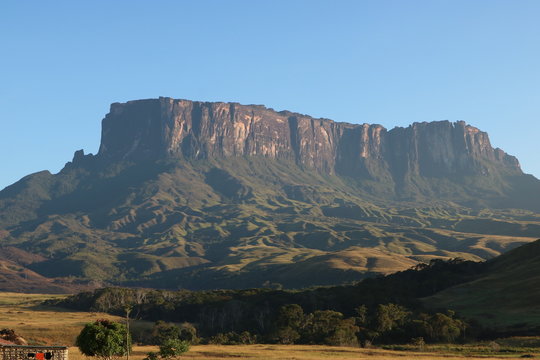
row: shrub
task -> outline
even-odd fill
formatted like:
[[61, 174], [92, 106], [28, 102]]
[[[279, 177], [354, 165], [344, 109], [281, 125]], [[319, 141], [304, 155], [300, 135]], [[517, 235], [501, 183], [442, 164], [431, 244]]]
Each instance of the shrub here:
[[180, 333], [181, 331], [179, 327], [173, 324], [164, 322], [160, 320], [155, 323], [152, 329], [151, 334], [151, 341], [153, 345], [158, 345], [162, 344], [165, 340], [170, 339], [176, 339], [180, 338]]
[[425, 345], [425, 341], [423, 337], [416, 337], [411, 339], [411, 344], [420, 350], [424, 350], [426, 343]]
[[285, 326], [287, 327], [280, 328], [276, 331], [272, 337], [273, 342], [275, 342], [281, 344], [293, 344], [300, 338], [300, 334], [295, 330], [289, 326]]
[[257, 337], [247, 331], [245, 331], [239, 334], [235, 332], [222, 333], [218, 333], [217, 335], [211, 337], [208, 341], [209, 344], [232, 345], [238, 345], [253, 344], [257, 342]]
[[192, 324], [188, 323], [183, 323], [180, 329], [178, 338], [191, 344], [197, 344], [199, 343], [199, 339], [197, 336], [197, 330]]
[[166, 359], [171, 359], [176, 357], [188, 351], [189, 351], [190, 345], [187, 341], [185, 341], [178, 339], [166, 339], [160, 346], [159, 354], [161, 358]]
[[179, 356], [184, 353], [189, 351], [190, 345], [187, 341], [185, 341], [178, 339], [169, 338], [164, 340], [162, 344], [160, 344], [158, 353], [150, 352], [144, 360], [168, 360], [173, 359]]

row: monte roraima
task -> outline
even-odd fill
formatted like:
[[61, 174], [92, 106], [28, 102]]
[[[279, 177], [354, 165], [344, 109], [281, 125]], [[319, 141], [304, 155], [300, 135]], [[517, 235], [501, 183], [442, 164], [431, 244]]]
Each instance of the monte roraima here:
[[0, 289], [46, 290], [42, 287], [87, 281], [137, 286], [197, 289], [262, 287], [300, 287], [351, 282], [367, 277], [402, 270], [434, 258], [487, 259], [540, 237], [540, 180], [523, 173], [516, 158], [492, 147], [487, 134], [463, 122], [442, 121], [415, 123], [406, 128], [388, 130], [379, 125], [341, 123], [286, 111], [277, 112], [259, 105], [199, 102], [161, 98], [113, 104], [102, 123], [101, 145], [96, 156], [79, 151], [57, 175], [44, 171], [29, 175], [0, 192]]

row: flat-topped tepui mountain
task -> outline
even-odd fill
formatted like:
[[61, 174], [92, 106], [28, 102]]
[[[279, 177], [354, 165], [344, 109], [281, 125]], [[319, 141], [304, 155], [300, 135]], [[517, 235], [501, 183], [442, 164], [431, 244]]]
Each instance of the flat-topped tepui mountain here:
[[138, 285], [178, 288], [249, 287], [277, 283], [290, 287], [355, 281], [367, 275], [392, 272], [435, 257], [489, 258], [540, 236], [540, 180], [522, 173], [517, 159], [492, 147], [487, 134], [463, 122], [437, 121], [388, 130], [379, 125], [340, 123], [285, 111], [279, 112], [257, 105], [198, 102], [160, 98], [112, 105], [102, 124], [101, 144], [97, 155], [86, 155], [80, 150], [58, 175], [45, 171], [29, 175], [0, 192], [0, 240], [4, 247], [16, 248], [33, 261], [14, 263], [25, 271], [51, 278], [65, 277]]

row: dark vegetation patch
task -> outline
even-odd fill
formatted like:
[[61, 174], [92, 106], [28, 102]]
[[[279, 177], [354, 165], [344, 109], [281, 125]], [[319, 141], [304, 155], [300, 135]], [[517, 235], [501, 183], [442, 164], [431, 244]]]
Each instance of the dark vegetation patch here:
[[[247, 332], [264, 342], [293, 343], [310, 343], [351, 345], [357, 342], [408, 342], [413, 337], [421, 336], [430, 342], [465, 340], [463, 333], [467, 327], [469, 336], [478, 335], [479, 329], [454, 316], [454, 312], [446, 311], [435, 313], [423, 308], [418, 298], [433, 294], [450, 286], [471, 280], [482, 273], [486, 264], [460, 260], [446, 261], [438, 260], [426, 265], [384, 277], [367, 279], [355, 285], [291, 291], [263, 289], [196, 291], [181, 290], [175, 291], [119, 288], [106, 288], [71, 296], [62, 300], [49, 302], [48, 304], [77, 310], [105, 312], [122, 315], [125, 305], [132, 305], [135, 318], [152, 321], [165, 320], [180, 323], [187, 322], [196, 324], [198, 332], [211, 341], [223, 343], [243, 343], [235, 337]], [[453, 332], [445, 333], [431, 328], [437, 324], [453, 327]]]

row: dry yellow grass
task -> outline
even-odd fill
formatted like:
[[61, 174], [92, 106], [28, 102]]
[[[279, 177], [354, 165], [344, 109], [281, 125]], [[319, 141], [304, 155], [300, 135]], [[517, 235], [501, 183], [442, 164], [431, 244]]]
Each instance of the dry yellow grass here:
[[79, 312], [73, 311], [62, 311], [56, 308], [47, 308], [39, 305], [43, 300], [61, 297], [64, 295], [25, 294], [13, 293], [0, 293], [0, 327], [13, 329], [29, 342], [37, 344], [60, 345], [70, 345], [74, 344], [75, 338], [86, 323], [94, 321], [99, 318], [105, 318], [113, 320], [120, 320], [117, 317], [102, 313]]
[[[438, 355], [431, 353], [424, 353], [393, 351], [377, 349], [367, 349], [344, 347], [335, 347], [311, 345], [273, 345], [259, 344], [257, 345], [238, 345], [234, 346], [212, 345], [204, 345], [192, 346], [189, 352], [182, 355], [178, 359], [188, 359], [211, 360], [223, 359], [288, 360], [316, 360], [320, 359], [353, 360], [371, 359], [380, 360], [411, 359], [433, 360], [472, 359], [476, 358], [488, 360], [491, 359], [501, 359], [501, 357], [482, 357]], [[145, 346], [136, 346], [133, 350], [130, 360], [142, 360], [149, 351], [156, 351], [157, 347]], [[76, 348], [70, 348], [70, 360], [87, 360], [89, 359], [80, 354]]]

